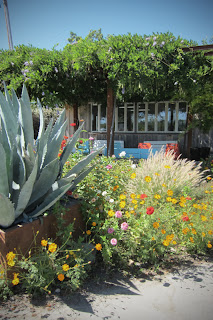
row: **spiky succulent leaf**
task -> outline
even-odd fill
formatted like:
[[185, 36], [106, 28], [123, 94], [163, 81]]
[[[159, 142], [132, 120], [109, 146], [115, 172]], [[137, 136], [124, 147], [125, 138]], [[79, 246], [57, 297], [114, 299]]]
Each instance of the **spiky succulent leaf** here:
[[49, 141], [51, 141], [55, 136], [55, 134], [56, 136], [58, 132], [64, 123], [65, 119], [65, 109], [64, 109], [59, 116], [53, 127], [53, 128], [49, 137]]
[[48, 192], [52, 185], [55, 181], [58, 175], [59, 167], [59, 160], [56, 158], [42, 169], [42, 171], [37, 181], [35, 182], [31, 198], [30, 199], [28, 205], [29, 206], [33, 203], [37, 201], [38, 199], [42, 197]]
[[90, 172], [95, 166], [93, 166], [89, 167], [89, 168], [85, 170], [79, 175], [78, 176], [74, 181], [74, 182], [70, 190], [72, 191], [76, 188], [77, 184], [81, 182]]
[[64, 149], [60, 158], [61, 166], [62, 169], [64, 165], [73, 149], [74, 149], [75, 145], [76, 144], [83, 127], [84, 123], [82, 123], [82, 124], [77, 130], [74, 134], [72, 138], [67, 142], [67, 144]]
[[20, 97], [20, 108], [19, 119], [22, 126], [23, 127], [24, 135], [26, 146], [27, 146], [29, 142], [32, 146], [33, 144], [34, 137], [33, 122], [32, 113], [30, 101], [27, 91], [25, 84], [23, 87], [21, 99]]
[[3, 194], [0, 194], [0, 225], [1, 227], [6, 228], [10, 226], [13, 223], [15, 219], [15, 212], [13, 204], [8, 198], [8, 197]]
[[37, 100], [37, 106], [39, 110], [39, 115], [40, 119], [39, 126], [39, 130], [37, 139], [39, 140], [43, 134], [44, 132], [44, 119], [43, 115], [42, 106], [38, 98]]
[[34, 165], [34, 167], [29, 177], [23, 186], [20, 192], [17, 205], [15, 212], [16, 218], [20, 215], [22, 214], [26, 207], [32, 194], [33, 187], [36, 179], [38, 166], [38, 158], [36, 158]]
[[3, 147], [1, 143], [0, 145], [0, 160], [1, 158], [0, 165], [0, 193], [8, 197], [9, 193], [8, 176], [7, 172], [6, 155]]
[[[56, 203], [72, 186], [72, 179], [70, 176], [70, 179], [61, 179], [58, 183], [58, 188], [51, 192], [37, 208], [28, 215], [31, 216], [29, 217], [34, 218], [40, 215]], [[73, 180], [75, 177], [75, 175], [73, 175]]]

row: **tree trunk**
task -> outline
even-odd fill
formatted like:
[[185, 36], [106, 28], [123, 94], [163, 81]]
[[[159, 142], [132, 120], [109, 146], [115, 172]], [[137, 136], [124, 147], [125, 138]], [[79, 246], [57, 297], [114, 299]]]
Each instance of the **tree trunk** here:
[[78, 114], [78, 105], [75, 103], [73, 106], [73, 117], [74, 123], [77, 125], [74, 127], [74, 131], [76, 131], [79, 125]]
[[[114, 96], [112, 87], [110, 86], [110, 82], [108, 79], [107, 84], [107, 154], [108, 156], [112, 156], [114, 153], [114, 123], [112, 128], [113, 115], [114, 101]], [[111, 147], [109, 151], [110, 141], [110, 135], [111, 137]]]
[[[190, 149], [192, 146], [192, 129], [190, 129], [188, 130], [187, 139], [187, 158], [190, 159]], [[192, 115], [188, 113], [187, 126], [189, 127], [192, 121]], [[189, 113], [189, 110], [188, 111]]]

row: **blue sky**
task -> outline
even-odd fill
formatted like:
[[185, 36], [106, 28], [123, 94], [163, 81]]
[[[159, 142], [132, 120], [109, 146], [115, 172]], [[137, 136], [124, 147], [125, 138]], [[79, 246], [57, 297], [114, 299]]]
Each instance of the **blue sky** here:
[[[104, 35], [113, 34], [126, 34], [129, 32], [132, 34], [150, 35], [154, 32], [164, 32], [171, 31], [176, 37], [180, 36], [189, 40], [193, 40], [200, 44], [203, 39], [209, 40], [213, 35], [213, 0], [107, 0], [7, 0], [8, 2], [13, 42], [14, 46], [23, 44], [28, 45], [30, 44], [36, 47], [51, 49], [58, 43], [57, 49], [62, 49], [66, 44], [71, 30], [84, 38], [91, 29], [96, 30], [101, 28]], [[5, 19], [4, 13], [3, 0], [0, 0], [0, 49], [8, 49], [8, 43]]]

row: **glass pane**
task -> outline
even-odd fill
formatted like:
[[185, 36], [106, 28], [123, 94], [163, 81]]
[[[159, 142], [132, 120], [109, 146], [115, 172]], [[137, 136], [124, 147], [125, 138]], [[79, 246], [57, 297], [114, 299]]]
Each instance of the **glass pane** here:
[[93, 105], [92, 108], [92, 131], [97, 131], [98, 125], [98, 107], [97, 105]]
[[124, 131], [124, 105], [120, 105], [119, 107], [118, 105], [118, 131]]
[[178, 131], [184, 131], [186, 128], [187, 115], [186, 108], [186, 103], [184, 102], [180, 102], [179, 105], [178, 122]]
[[160, 131], [164, 131], [165, 129], [165, 103], [159, 103], [158, 106], [157, 124], [157, 130]]
[[153, 103], [149, 104], [148, 105], [148, 131], [154, 131], [155, 127], [155, 104], [151, 104]]
[[175, 122], [176, 116], [175, 103], [169, 103], [168, 110], [168, 131], [175, 131]]
[[106, 131], [106, 121], [107, 123], [106, 119], [107, 121], [106, 116], [106, 106], [102, 105], [101, 104], [101, 109], [100, 124], [100, 131]]
[[127, 131], [133, 131], [134, 125], [134, 106], [130, 105], [132, 106], [127, 105]]
[[145, 131], [145, 104], [140, 104], [138, 108], [138, 131]]

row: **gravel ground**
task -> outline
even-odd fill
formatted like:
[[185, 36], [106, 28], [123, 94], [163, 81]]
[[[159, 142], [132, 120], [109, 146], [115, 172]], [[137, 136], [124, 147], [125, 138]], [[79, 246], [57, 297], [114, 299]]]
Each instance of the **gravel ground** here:
[[33, 300], [27, 295], [16, 295], [5, 302], [1, 303], [0, 315], [0, 319], [22, 319], [75, 320], [108, 320], [127, 320], [131, 319], [136, 320], [148, 319], [169, 320], [213, 320], [213, 259], [209, 258], [204, 260], [194, 259], [183, 260], [181, 263], [172, 265], [172, 269], [162, 270], [155, 272], [147, 270], [138, 277], [125, 277], [118, 273], [110, 276], [103, 275], [102, 281], [100, 275], [96, 281], [94, 279], [87, 282], [82, 290], [78, 292], [66, 294], [59, 292], [45, 298]]

